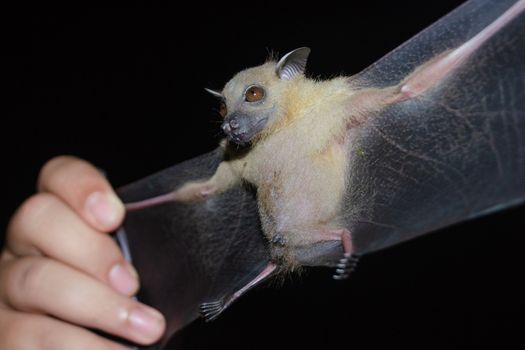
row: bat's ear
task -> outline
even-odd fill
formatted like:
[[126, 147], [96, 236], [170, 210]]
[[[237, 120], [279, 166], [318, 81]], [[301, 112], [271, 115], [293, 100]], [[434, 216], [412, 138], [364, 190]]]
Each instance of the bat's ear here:
[[221, 92], [214, 90], [206, 88], [204, 88], [205, 91], [209, 93], [215, 97], [220, 99], [224, 99], [224, 95]]
[[299, 75], [305, 74], [304, 73], [308, 57], [310, 53], [310, 48], [306, 47], [302, 47], [294, 50], [288, 53], [281, 58], [277, 64], [276, 69], [276, 73], [280, 79], [289, 80]]

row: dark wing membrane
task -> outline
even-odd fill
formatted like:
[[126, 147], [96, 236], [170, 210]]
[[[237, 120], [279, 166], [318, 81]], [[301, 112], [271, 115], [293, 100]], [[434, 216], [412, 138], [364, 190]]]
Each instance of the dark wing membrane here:
[[[211, 198], [205, 202], [190, 204], [168, 203], [128, 212], [123, 226], [132, 260], [141, 278], [141, 288], [138, 299], [160, 310], [167, 318], [167, 331], [162, 342], [150, 348], [160, 349], [173, 333], [198, 317], [200, 303], [219, 300], [244, 286], [265, 268], [269, 259], [260, 226], [254, 196], [246, 188], [239, 188]], [[119, 194], [125, 203], [134, 202], [168, 193], [185, 182], [211, 176], [222, 159], [222, 150], [212, 152], [180, 164], [120, 189]]]
[[[440, 228], [523, 202], [525, 198], [525, 13], [521, 13], [480, 47], [468, 60], [443, 80], [419, 97], [392, 105], [369, 118], [365, 124], [351, 131], [354, 138], [350, 153], [353, 160], [349, 172], [349, 187], [345, 217], [354, 236], [357, 251], [362, 253], [384, 248]], [[457, 47], [475, 35], [506, 11], [516, 1], [479, 0], [468, 2], [357, 76], [357, 85], [367, 87], [396, 85], [415, 68], [443, 51]]]

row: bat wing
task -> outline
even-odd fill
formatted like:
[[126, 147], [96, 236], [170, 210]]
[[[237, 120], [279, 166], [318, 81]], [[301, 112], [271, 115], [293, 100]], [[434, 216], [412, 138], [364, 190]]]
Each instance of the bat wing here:
[[[128, 211], [123, 228], [118, 235], [121, 246], [127, 251], [139, 273], [142, 285], [138, 298], [162, 311], [167, 320], [167, 331], [162, 341], [150, 349], [160, 349], [167, 343], [172, 334], [199, 316], [199, 307], [202, 303], [221, 300], [245, 286], [264, 270], [269, 260], [263, 236], [260, 232], [258, 215], [253, 193], [242, 187], [213, 197], [205, 202], [186, 204], [170, 202], [137, 210]], [[119, 194], [124, 202], [135, 202], [169, 192], [187, 181], [211, 176], [222, 158], [222, 150], [218, 150], [180, 164], [119, 189]]]
[[525, 200], [525, 1], [476, 0], [466, 3], [355, 77], [355, 85], [365, 88], [382, 88], [399, 84], [420, 67], [443, 53], [471, 45], [478, 45], [463, 61], [447, 74], [440, 75], [423, 94], [390, 105], [379, 112], [372, 113], [362, 125], [352, 130], [351, 161], [349, 173], [349, 190], [344, 214], [353, 237], [357, 252], [364, 253], [384, 248], [443, 227], [521, 203]]

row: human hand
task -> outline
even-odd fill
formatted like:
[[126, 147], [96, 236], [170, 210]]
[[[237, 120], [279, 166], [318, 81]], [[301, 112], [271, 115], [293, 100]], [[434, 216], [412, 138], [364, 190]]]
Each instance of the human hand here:
[[97, 169], [88, 163], [77, 158], [63, 156], [52, 159], [42, 168], [38, 182], [38, 192], [23, 203], [11, 219], [8, 227], [5, 246], [0, 257], [0, 349], [63, 350], [68, 349], [125, 349], [125, 347], [97, 335], [85, 328], [95, 329], [124, 338], [139, 344], [149, 344], [158, 340], [164, 331], [165, 321], [159, 312], [130, 298], [139, 288], [138, 276], [132, 266], [126, 262], [117, 245], [107, 233], [116, 229], [122, 222], [125, 210], [107, 181]]

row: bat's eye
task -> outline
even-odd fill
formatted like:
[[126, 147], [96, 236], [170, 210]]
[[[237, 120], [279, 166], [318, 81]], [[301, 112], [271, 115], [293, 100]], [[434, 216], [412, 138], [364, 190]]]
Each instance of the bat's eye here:
[[259, 101], [263, 99], [265, 95], [265, 93], [264, 89], [258, 86], [251, 86], [246, 90], [245, 95], [245, 101], [250, 102], [255, 102]]
[[224, 102], [220, 102], [219, 109], [219, 114], [224, 118], [226, 116], [227, 112], [227, 108], [225, 103]]

